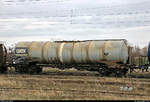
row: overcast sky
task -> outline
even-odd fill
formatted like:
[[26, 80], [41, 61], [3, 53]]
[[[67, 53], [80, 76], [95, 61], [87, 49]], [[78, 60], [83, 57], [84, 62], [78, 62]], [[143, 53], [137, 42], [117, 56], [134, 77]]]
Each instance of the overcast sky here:
[[0, 41], [2, 41], [10, 44], [15, 43], [19, 41], [43, 41], [66, 40], [85, 40], [106, 39], [127, 39], [130, 45], [137, 45], [141, 47], [147, 45], [150, 40], [150, 0], [0, 0]]

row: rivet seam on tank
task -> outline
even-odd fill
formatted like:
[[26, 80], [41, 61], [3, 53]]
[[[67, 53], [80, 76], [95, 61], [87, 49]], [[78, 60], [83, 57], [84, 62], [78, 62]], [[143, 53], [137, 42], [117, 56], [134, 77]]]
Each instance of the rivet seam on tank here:
[[[118, 52], [120, 52], [119, 57], [120, 62], [121, 60], [122, 62], [122, 57], [124, 59], [124, 55], [123, 57], [124, 54], [122, 54], [125, 49], [122, 49], [125, 47], [123, 47], [125, 43], [125, 41], [121, 41], [120, 51]], [[124, 60], [123, 61], [125, 64], [125, 60]], [[123, 50], [123, 51], [122, 52], [122, 50]]]
[[35, 41], [33, 41], [29, 44], [28, 49], [29, 47], [28, 53], [28, 57], [31, 57], [32, 46]]
[[61, 43], [58, 49], [58, 59], [59, 59], [62, 64], [63, 62], [62, 55], [62, 51], [65, 43]]
[[102, 59], [106, 60], [106, 56], [103, 54], [105, 53], [107, 44], [106, 45], [107, 42], [108, 41], [104, 42], [104, 45], [102, 51], [103, 55], [102, 53]]
[[89, 61], [89, 47], [88, 47], [90, 42], [88, 42], [88, 45], [86, 47], [86, 63], [90, 62]]
[[75, 43], [74, 41], [73, 44], [71, 54], [72, 63], [75, 63], [75, 60], [73, 55], [74, 51]]
[[[126, 53], [126, 58], [125, 62], [126, 64], [129, 56], [129, 54], [130, 53]], [[125, 46], [127, 47], [124, 49], [128, 51], [126, 52], [128, 52], [129, 47], [128, 47], [127, 43], [126, 45], [124, 41]]]
[[94, 61], [90, 58], [90, 54], [91, 46], [92, 45], [94, 41], [91, 41], [88, 46], [88, 55], [87, 53], [88, 56], [87, 57], [90, 62], [92, 62]]
[[70, 63], [71, 63], [75, 62], [73, 60], [73, 48], [74, 42], [71, 43], [70, 56]]
[[44, 43], [42, 49], [42, 60], [45, 61], [46, 61], [46, 57], [45, 59], [44, 55], [46, 53], [46, 49], [45, 48], [49, 42], [50, 41], [48, 41]]

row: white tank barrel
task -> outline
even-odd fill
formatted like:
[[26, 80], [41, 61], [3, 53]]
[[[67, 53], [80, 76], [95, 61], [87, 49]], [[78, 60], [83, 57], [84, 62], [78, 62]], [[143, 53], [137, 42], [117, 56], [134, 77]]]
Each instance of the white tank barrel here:
[[69, 42], [65, 41], [53, 42], [21, 42], [17, 43], [16, 47], [16, 51], [18, 48], [18, 51], [24, 48], [25, 49], [27, 50], [27, 53], [16, 53], [16, 56], [25, 56], [30, 59], [34, 61], [37, 61], [47, 63], [61, 63], [65, 64], [80, 63], [101, 63], [101, 61], [113, 61], [126, 63], [128, 59], [128, 47], [126, 43], [126, 40], [92, 40], [90, 41], [75, 41]]

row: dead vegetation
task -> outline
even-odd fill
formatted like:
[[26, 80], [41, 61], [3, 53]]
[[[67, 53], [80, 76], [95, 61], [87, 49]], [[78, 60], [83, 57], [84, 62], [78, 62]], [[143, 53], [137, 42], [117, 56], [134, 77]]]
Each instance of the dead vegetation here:
[[[99, 78], [98, 73], [85, 71], [83, 72], [75, 70], [65, 70], [61, 71], [57, 69], [47, 69], [45, 68], [43, 73], [39, 75], [23, 75], [19, 74], [11, 73], [0, 75], [0, 99], [3, 100], [149, 100], [150, 98], [150, 79], [146, 78], [126, 78], [104, 77], [100, 77]], [[134, 89], [130, 90], [120, 90], [121, 87], [131, 87]]]

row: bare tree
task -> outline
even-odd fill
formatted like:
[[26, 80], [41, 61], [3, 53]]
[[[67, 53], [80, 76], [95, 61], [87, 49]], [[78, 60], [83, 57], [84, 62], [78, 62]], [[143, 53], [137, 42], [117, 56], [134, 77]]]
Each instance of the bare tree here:
[[141, 50], [141, 55], [143, 56], [147, 56], [148, 51], [146, 50], [148, 50], [147, 46], [144, 46]]
[[137, 57], [141, 55], [141, 52], [140, 54], [141, 50], [139, 47], [140, 46], [134, 46], [132, 52], [132, 56], [133, 56]]

